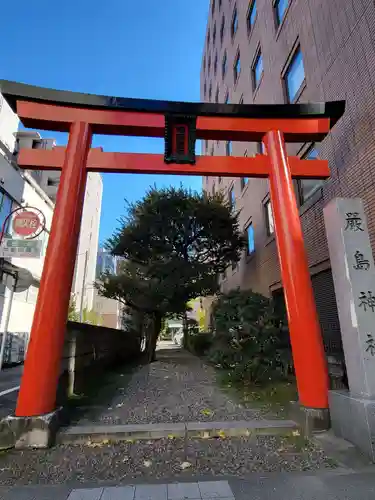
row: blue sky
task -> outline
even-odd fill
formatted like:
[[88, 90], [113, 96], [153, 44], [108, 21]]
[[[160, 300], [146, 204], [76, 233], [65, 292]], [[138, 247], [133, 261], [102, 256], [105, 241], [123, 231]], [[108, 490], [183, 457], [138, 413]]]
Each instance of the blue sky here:
[[[209, 0], [108, 0], [104, 2], [96, 0], [66, 0], [62, 2], [40, 0], [36, 3], [23, 1], [16, 4], [8, 0], [2, 3], [1, 14], [3, 21], [1, 31], [0, 72], [1, 78], [60, 89], [118, 96], [191, 101], [199, 101], [199, 78]], [[103, 178], [104, 187], [100, 236], [101, 241], [109, 237], [116, 226], [116, 220], [124, 211], [124, 199], [133, 200], [141, 198], [147, 188], [156, 182], [158, 186], [182, 183], [194, 189], [201, 190], [201, 177], [160, 176], [121, 174], [105, 174]], [[163, 141], [158, 139], [95, 136], [94, 146], [103, 146], [105, 151], [125, 151], [163, 153]], [[42, 132], [46, 136], [56, 136], [60, 144], [65, 143], [65, 135]]]

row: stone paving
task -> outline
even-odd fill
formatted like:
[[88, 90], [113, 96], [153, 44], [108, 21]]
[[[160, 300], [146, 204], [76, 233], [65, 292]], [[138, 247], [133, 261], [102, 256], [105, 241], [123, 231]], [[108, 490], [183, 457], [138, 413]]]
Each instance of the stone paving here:
[[[70, 493], [66, 491], [61, 493], [60, 498], [66, 500], [235, 500], [233, 493], [229, 485], [228, 481], [207, 481], [203, 482], [178, 483], [160, 484], [147, 484], [94, 488], [85, 488], [73, 489]], [[32, 500], [40, 499], [40, 492], [28, 490], [27, 496], [22, 496], [22, 500]], [[51, 499], [56, 500], [56, 492], [50, 489], [49, 496], [43, 496], [43, 500]]]
[[130, 378], [126, 373], [118, 374], [116, 392], [104, 402], [107, 406], [97, 407], [86, 412], [84, 416], [77, 421], [79, 425], [90, 423], [129, 424], [202, 421], [252, 420], [262, 418], [259, 410], [247, 408], [233, 400], [217, 386], [214, 368], [206, 365], [198, 358], [186, 351], [177, 349], [162, 349], [157, 351], [157, 361], [149, 365], [140, 367]]
[[[169, 436], [159, 439], [127, 440], [120, 443], [112, 443], [107, 438], [99, 442], [85, 441], [79, 444], [57, 446], [47, 450], [13, 450], [0, 454], [0, 485], [4, 488], [17, 487], [8, 491], [6, 496], [2, 496], [0, 486], [0, 499], [34, 500], [66, 500], [72, 489], [87, 488], [87, 483], [100, 490], [102, 498], [105, 491], [103, 483], [119, 485], [133, 481], [150, 482], [161, 481], [164, 485], [171, 481], [198, 482], [197, 477], [206, 476], [222, 479], [227, 476], [240, 478], [253, 473], [330, 470], [337, 466], [318, 446], [300, 439], [296, 430], [296, 436], [251, 435], [246, 437], [231, 437], [223, 436], [197, 439], [189, 434], [184, 437]], [[265, 422], [258, 410], [243, 407], [217, 386], [214, 370], [189, 353], [176, 349], [162, 350], [157, 353], [158, 361], [148, 366], [144, 366], [130, 374], [125, 371], [114, 374], [110, 381], [110, 387], [102, 384], [94, 403], [96, 407], [86, 408], [78, 420], [79, 425], [91, 424], [170, 424], [200, 422], [213, 424], [216, 420], [238, 423], [242, 420]], [[45, 493], [36, 495], [32, 485], [45, 485]], [[91, 500], [82, 489], [72, 499]], [[23, 497], [11, 496], [21, 486], [26, 487]], [[53, 496], [49, 496], [50, 488], [55, 488]]]

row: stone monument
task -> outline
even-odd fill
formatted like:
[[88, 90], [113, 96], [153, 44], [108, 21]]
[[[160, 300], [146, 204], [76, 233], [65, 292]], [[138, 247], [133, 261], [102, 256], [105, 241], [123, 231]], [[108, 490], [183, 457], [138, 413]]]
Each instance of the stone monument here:
[[362, 199], [334, 198], [324, 209], [324, 216], [339, 318], [348, 379], [349, 391], [330, 391], [329, 402], [332, 425], [335, 434], [352, 442], [375, 462], [375, 267], [369, 238], [367, 222]]

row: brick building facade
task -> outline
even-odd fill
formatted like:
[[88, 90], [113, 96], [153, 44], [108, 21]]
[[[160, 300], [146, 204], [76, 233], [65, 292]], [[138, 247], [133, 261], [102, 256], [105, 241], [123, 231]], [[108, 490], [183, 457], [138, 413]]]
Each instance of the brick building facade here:
[[[372, 245], [375, 249], [375, 7], [374, 0], [211, 0], [201, 72], [201, 97], [203, 101], [255, 104], [340, 100], [345, 98], [347, 105], [344, 116], [325, 140], [318, 144], [288, 145], [289, 154], [297, 154], [302, 157], [317, 156], [330, 161], [331, 177], [325, 181], [295, 181], [295, 185], [312, 279], [318, 310], [327, 347], [339, 341], [339, 325], [323, 219], [323, 208], [332, 197], [361, 197], [365, 202]], [[279, 266], [273, 229], [272, 210], [269, 203], [268, 180], [208, 177], [203, 179], [203, 188], [209, 193], [222, 189], [240, 211], [241, 224], [248, 237], [248, 248], [237, 267], [229, 267], [221, 280], [222, 291], [226, 291], [235, 287], [251, 288], [264, 294], [282, 296]], [[262, 150], [262, 144], [205, 141], [202, 153], [210, 155], [253, 155]]]

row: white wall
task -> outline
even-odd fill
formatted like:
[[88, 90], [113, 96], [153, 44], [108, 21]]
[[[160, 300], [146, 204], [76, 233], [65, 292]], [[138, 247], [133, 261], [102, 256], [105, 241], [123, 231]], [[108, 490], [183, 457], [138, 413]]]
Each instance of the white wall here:
[[[0, 139], [7, 147], [12, 154], [15, 147], [15, 142], [16, 140], [14, 135], [18, 128], [19, 124], [19, 120], [18, 116], [14, 113], [1, 94], [0, 95]], [[1, 148], [0, 150], [0, 154], [2, 154]]]
[[[83, 308], [93, 309], [94, 303], [94, 287], [99, 239], [99, 230], [101, 211], [103, 185], [100, 173], [89, 173], [88, 175], [82, 219], [79, 245], [76, 262], [75, 274], [72, 291], [75, 297], [77, 309], [79, 310], [81, 302], [82, 292], [82, 285], [84, 281]], [[85, 271], [85, 262], [87, 254], [87, 263]]]
[[[50, 229], [54, 205], [41, 191], [37, 184], [25, 174], [29, 178], [29, 182], [24, 179], [20, 171], [12, 166], [4, 158], [0, 156], [0, 176], [4, 181], [1, 186], [18, 204], [28, 205], [37, 208], [42, 211], [46, 219], [46, 227], [48, 231]], [[28, 290], [21, 293], [15, 293], [13, 299], [10, 320], [8, 330], [11, 332], [30, 332], [36, 301], [38, 292], [38, 288], [34, 286]], [[44, 263], [45, 252], [48, 240], [48, 232], [43, 232], [38, 238], [43, 240], [43, 252], [41, 258], [37, 259], [23, 258], [15, 258], [9, 259], [13, 265], [29, 270], [38, 282], [40, 279]], [[3, 285], [0, 288], [0, 312], [1, 316], [0, 325], [0, 331], [4, 330], [5, 313], [3, 314], [7, 309], [9, 304], [10, 290]]]

